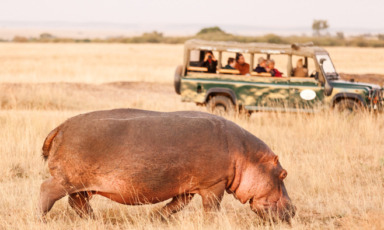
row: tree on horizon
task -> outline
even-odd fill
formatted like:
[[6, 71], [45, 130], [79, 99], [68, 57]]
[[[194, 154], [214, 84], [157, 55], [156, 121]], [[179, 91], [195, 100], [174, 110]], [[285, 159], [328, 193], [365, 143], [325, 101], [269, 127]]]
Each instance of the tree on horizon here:
[[329, 28], [329, 25], [327, 20], [314, 20], [312, 24], [312, 30], [314, 31], [313, 35], [316, 37], [318, 37], [322, 36], [321, 31], [325, 30]]

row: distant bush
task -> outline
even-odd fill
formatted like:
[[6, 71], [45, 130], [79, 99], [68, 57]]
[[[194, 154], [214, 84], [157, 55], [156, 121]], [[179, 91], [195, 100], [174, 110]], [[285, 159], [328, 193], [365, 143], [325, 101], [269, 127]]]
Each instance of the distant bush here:
[[273, 34], [268, 34], [264, 36], [266, 40], [266, 42], [271, 43], [281, 44], [282, 43], [286, 43], [283, 38], [277, 35]]
[[197, 34], [197, 36], [207, 34], [226, 34], [220, 27], [214, 26], [216, 27], [210, 27], [201, 29]]
[[41, 34], [40, 35], [40, 39], [54, 39], [55, 38], [52, 34], [48, 33], [43, 33]]
[[142, 34], [141, 36], [133, 37], [132, 39], [128, 40], [127, 41], [127, 42], [136, 43], [158, 43], [162, 42], [163, 38], [163, 34], [156, 31], [152, 31], [154, 32], [146, 33]]
[[336, 35], [337, 38], [343, 40], [345, 37], [343, 32], [337, 32]]
[[93, 41], [90, 39], [76, 39], [75, 42], [78, 43], [89, 43]]
[[11, 40], [14, 42], [28, 42], [29, 40], [29, 39], [23, 36], [16, 36]]

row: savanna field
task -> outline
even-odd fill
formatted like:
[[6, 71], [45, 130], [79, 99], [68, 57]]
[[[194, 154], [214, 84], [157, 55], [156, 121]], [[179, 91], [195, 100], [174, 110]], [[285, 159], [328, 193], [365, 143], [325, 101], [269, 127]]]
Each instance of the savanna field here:
[[[44, 139], [50, 131], [68, 118], [78, 114], [96, 110], [119, 108], [133, 108], [162, 111], [193, 110], [206, 111], [205, 107], [198, 107], [191, 103], [183, 103], [173, 89], [173, 75], [176, 66], [182, 63], [183, 45], [83, 44], [32, 44], [0, 43], [0, 175], [0, 229], [384, 229], [384, 115], [362, 113], [346, 117], [333, 112], [326, 112], [314, 115], [290, 113], [256, 113], [249, 117], [228, 117], [267, 143], [279, 157], [282, 165], [289, 172], [285, 182], [288, 192], [297, 209], [297, 213], [291, 225], [280, 223], [264, 224], [250, 209], [248, 204], [243, 205], [231, 195], [225, 195], [221, 212], [208, 221], [204, 218], [200, 196], [196, 196], [190, 205], [167, 221], [162, 221], [156, 213], [165, 203], [140, 206], [129, 206], [121, 205], [97, 195], [90, 201], [97, 219], [80, 219], [69, 206], [66, 197], [57, 202], [49, 214], [47, 223], [42, 223], [38, 218], [37, 207], [40, 184], [50, 175], [41, 155], [41, 149]], [[384, 49], [372, 48], [327, 48], [338, 71], [347, 74], [384, 74]]]

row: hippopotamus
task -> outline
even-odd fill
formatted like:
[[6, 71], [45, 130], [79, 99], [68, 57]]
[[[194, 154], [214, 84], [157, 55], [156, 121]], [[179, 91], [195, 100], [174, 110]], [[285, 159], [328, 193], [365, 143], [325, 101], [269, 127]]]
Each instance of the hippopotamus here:
[[287, 175], [287, 171], [282, 168], [277, 155], [262, 141], [244, 129], [224, 118], [207, 113], [190, 111], [170, 112], [159, 112], [131, 109], [116, 109], [107, 111], [97, 111], [79, 115], [69, 119], [50, 132], [44, 141], [42, 155], [48, 163], [50, 177], [41, 184], [39, 208], [43, 219], [56, 201], [68, 195], [70, 205], [81, 217], [94, 215], [89, 201], [93, 195], [100, 195], [122, 204], [133, 205], [152, 204], [173, 199], [160, 210], [162, 216], [167, 217], [185, 207], [196, 194], [201, 195], [204, 210], [208, 212], [218, 210], [225, 191], [244, 204], [249, 202], [252, 210], [265, 219], [267, 213], [275, 218], [289, 221], [294, 215], [295, 209], [289, 197], [283, 181]]

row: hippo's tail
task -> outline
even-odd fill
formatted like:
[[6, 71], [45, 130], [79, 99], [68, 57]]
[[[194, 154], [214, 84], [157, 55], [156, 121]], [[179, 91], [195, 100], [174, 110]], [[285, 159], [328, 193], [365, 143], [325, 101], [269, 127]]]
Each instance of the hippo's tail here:
[[58, 133], [60, 128], [60, 126], [56, 128], [49, 133], [44, 142], [42, 149], [42, 156], [46, 162], [47, 158], [48, 160], [50, 150], [52, 145], [52, 143], [54, 139]]

